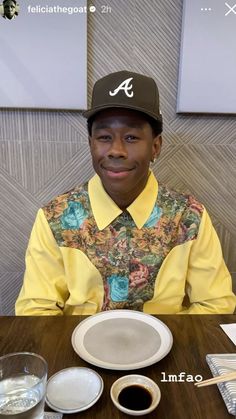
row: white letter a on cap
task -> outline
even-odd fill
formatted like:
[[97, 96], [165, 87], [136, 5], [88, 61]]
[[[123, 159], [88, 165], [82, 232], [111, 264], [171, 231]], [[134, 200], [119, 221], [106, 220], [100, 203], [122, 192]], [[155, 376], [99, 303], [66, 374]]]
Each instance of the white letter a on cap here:
[[129, 86], [129, 84], [133, 78], [130, 78], [125, 80], [112, 92], [113, 91], [109, 91], [109, 95], [111, 96], [115, 96], [120, 90], [124, 90], [125, 93], [127, 97], [133, 97], [133, 92], [132, 90], [129, 94], [129, 90], [132, 89], [132, 85]]

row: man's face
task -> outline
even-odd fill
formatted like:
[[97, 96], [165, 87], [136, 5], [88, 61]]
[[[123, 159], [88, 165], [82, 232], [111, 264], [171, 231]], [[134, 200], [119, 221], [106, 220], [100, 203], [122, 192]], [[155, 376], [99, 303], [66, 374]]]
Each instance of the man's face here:
[[10, 0], [4, 3], [4, 15], [9, 19], [11, 19], [14, 15], [16, 10], [16, 6], [14, 2]]
[[127, 206], [139, 195], [146, 185], [149, 173], [149, 165], [151, 160], [159, 155], [161, 147], [161, 136], [154, 137], [151, 126], [139, 112], [123, 109], [112, 108], [98, 113], [92, 125], [92, 133], [90, 138], [89, 136], [90, 147], [94, 169], [101, 179], [104, 187], [107, 192], [116, 203], [121, 207], [121, 201]]

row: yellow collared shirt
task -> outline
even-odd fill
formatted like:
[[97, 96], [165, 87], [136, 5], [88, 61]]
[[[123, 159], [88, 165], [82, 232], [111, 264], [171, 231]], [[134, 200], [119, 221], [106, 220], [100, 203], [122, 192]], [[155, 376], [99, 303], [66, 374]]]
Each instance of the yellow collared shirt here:
[[[103, 188], [100, 178], [96, 175], [86, 184], [56, 198], [38, 212], [26, 254], [26, 268], [23, 286], [16, 303], [16, 315], [25, 315], [93, 314], [102, 310], [127, 308], [157, 314], [192, 313], [190, 314], [233, 313], [235, 306], [235, 297], [232, 291], [231, 278], [223, 260], [220, 243], [205, 208], [191, 196], [178, 193], [159, 185], [151, 171], [145, 189], [124, 212], [115, 204]], [[183, 307], [183, 299], [187, 294], [189, 301], [189, 308]]]

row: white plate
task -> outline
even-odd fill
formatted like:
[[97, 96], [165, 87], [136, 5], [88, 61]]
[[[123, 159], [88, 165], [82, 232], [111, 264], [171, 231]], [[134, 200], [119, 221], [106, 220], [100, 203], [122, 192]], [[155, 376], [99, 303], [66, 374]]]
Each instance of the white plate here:
[[111, 310], [91, 316], [82, 321], [74, 330], [72, 336], [72, 345], [76, 353], [83, 359], [93, 365], [108, 369], [121, 370], [130, 370], [142, 368], [153, 364], [157, 362], [167, 355], [171, 349], [173, 342], [173, 337], [168, 327], [160, 320], [148, 314], [131, 310]]
[[49, 407], [58, 412], [68, 414], [83, 411], [89, 408], [94, 404], [95, 404], [100, 397], [103, 391], [103, 381], [99, 374], [89, 368], [79, 367], [72, 367], [61, 370], [48, 379], [47, 387], [46, 402]]

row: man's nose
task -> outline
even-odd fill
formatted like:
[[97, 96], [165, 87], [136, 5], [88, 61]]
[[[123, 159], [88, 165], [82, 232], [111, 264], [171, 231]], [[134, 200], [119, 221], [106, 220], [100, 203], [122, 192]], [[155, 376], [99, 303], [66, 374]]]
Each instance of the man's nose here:
[[126, 146], [122, 138], [118, 137], [117, 137], [112, 140], [108, 153], [108, 156], [112, 158], [127, 158], [127, 151]]

